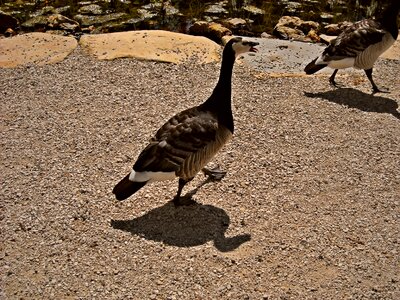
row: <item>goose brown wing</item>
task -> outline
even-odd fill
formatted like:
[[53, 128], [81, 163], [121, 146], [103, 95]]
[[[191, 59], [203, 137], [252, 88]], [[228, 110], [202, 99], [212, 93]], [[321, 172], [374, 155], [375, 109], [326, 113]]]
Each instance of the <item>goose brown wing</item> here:
[[160, 172], [168, 172], [177, 171], [188, 157], [201, 150], [209, 144], [215, 141], [218, 128], [217, 118], [211, 113], [202, 111], [195, 107], [182, 112], [176, 115], [169, 120], [160, 128], [147, 146], [140, 154], [133, 168], [137, 172], [145, 171]]
[[370, 46], [377, 43], [381, 42], [386, 32], [382, 27], [380, 23], [374, 20], [367, 19], [358, 22], [347, 28], [335, 39], [331, 43], [325, 50], [323, 54], [325, 56], [329, 56], [331, 60], [336, 60], [341, 59], [347, 57], [355, 57], [366, 49]]

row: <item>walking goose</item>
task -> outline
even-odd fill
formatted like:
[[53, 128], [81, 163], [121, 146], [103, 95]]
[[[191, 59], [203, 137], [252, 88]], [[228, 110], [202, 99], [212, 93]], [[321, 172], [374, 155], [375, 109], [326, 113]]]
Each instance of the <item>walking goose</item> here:
[[[177, 194], [174, 198], [174, 205], [189, 205], [191, 201], [181, 196], [182, 189], [214, 156], [231, 137], [234, 131], [234, 126], [231, 105], [231, 84], [233, 65], [237, 56], [246, 52], [256, 52], [258, 43], [246, 41], [239, 37], [234, 37], [224, 46], [219, 80], [210, 97], [202, 104], [183, 111], [175, 115], [162, 126], [140, 154], [131, 172], [116, 185], [113, 190], [117, 200], [123, 200], [129, 197], [147, 184], [156, 181], [171, 180], [179, 176], [179, 182]], [[225, 172], [207, 170], [208, 175], [222, 178]]]
[[376, 19], [365, 19], [355, 23], [351, 26], [345, 29], [336, 39], [332, 40], [327, 48], [323, 51], [322, 55], [310, 62], [304, 69], [307, 74], [312, 74], [327, 66], [331, 68], [335, 69], [329, 80], [332, 85], [336, 87], [335, 77], [339, 69], [354, 67], [360, 69], [364, 69], [365, 73], [372, 85], [374, 93], [379, 92], [386, 92], [388, 91], [379, 89], [372, 79], [372, 69], [375, 62], [382, 53], [384, 52], [394, 43], [398, 36], [398, 32], [397, 17], [399, 12], [400, 0], [392, 0], [380, 17]]

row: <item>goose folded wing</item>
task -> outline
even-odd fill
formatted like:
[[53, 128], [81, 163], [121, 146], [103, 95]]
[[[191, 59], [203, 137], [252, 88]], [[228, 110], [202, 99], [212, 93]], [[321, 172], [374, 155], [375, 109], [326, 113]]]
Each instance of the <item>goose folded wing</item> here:
[[356, 57], [360, 53], [367, 49], [371, 45], [381, 42], [386, 32], [379, 23], [373, 20], [364, 20], [359, 22], [358, 22], [347, 28], [335, 39], [331, 41], [330, 45], [325, 49], [324, 54], [329, 56], [332, 60], [336, 60], [341, 59], [347, 57]]
[[177, 171], [186, 159], [191, 155], [206, 147], [208, 143], [215, 141], [218, 128], [218, 124], [216, 119], [211, 114], [194, 110], [187, 110], [173, 117], [160, 128], [145, 149], [141, 153], [133, 168], [136, 171], [167, 172]]

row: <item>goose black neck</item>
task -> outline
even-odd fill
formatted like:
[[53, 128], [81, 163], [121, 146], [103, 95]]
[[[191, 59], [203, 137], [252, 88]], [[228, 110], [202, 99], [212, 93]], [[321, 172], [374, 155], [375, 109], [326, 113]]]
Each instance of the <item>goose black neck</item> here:
[[203, 108], [215, 112], [217, 115], [219, 120], [233, 132], [233, 119], [231, 105], [232, 77], [233, 67], [235, 60], [235, 55], [231, 47], [225, 47], [222, 58], [219, 80], [214, 89], [212, 94], [207, 101], [202, 104]]
[[397, 17], [399, 13], [400, 7], [400, 2], [399, 0], [395, 0], [386, 8], [378, 19], [380, 22], [384, 27], [384, 28], [390, 32], [394, 39], [397, 39], [398, 33]]

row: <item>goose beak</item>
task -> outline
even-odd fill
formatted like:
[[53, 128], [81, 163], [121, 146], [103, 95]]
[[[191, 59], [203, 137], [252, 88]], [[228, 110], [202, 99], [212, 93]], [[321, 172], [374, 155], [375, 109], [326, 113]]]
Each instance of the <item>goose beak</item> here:
[[254, 47], [260, 44], [257, 42], [249, 42], [250, 48], [249, 52], [258, 52], [258, 49]]

